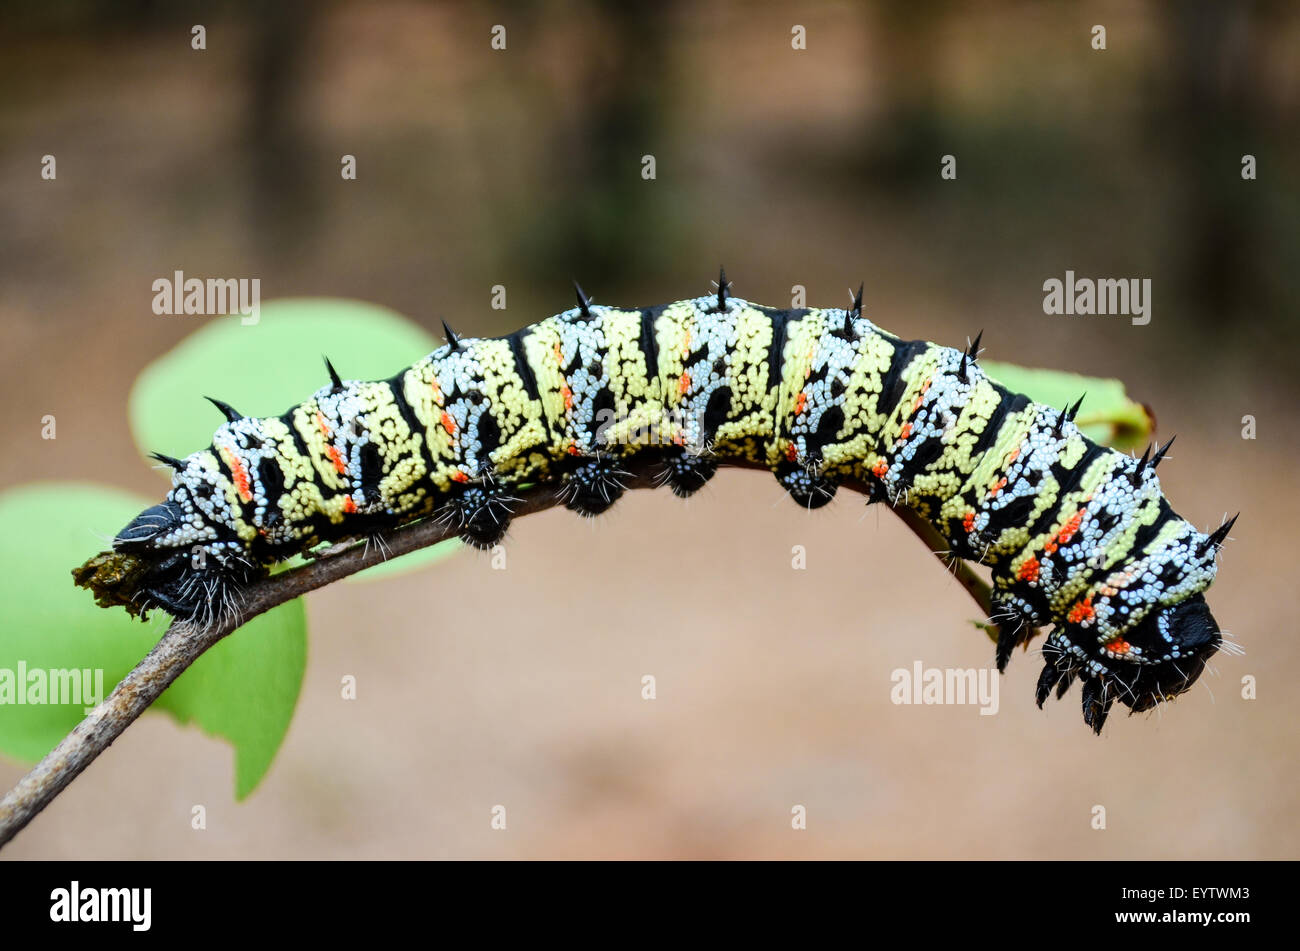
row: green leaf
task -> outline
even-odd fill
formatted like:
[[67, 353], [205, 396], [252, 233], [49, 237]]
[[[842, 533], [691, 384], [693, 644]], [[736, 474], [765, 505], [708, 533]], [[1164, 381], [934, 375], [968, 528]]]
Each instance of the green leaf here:
[[306, 661], [306, 619], [301, 597], [254, 618], [212, 647], [160, 697], [157, 705], [172, 714], [182, 725], [194, 722], [206, 731], [230, 741], [235, 748], [235, 795], [240, 801], [253, 791], [269, 769], [289, 727], [301, 688]]
[[980, 367], [987, 375], [1013, 392], [1024, 394], [1034, 400], [1062, 410], [1086, 394], [1076, 422], [1085, 435], [1097, 442], [1123, 450], [1143, 447], [1149, 442], [1154, 430], [1154, 421], [1147, 408], [1127, 396], [1123, 383], [1116, 379], [1088, 377], [1068, 372], [1027, 368], [990, 361], [980, 361]]
[[[76, 483], [39, 483], [0, 492], [0, 520], [7, 528], [0, 540], [0, 602], [3, 606], [3, 623], [0, 627], [0, 700], [7, 671], [11, 685], [21, 663], [27, 671], [91, 670], [92, 695], [97, 672], [103, 695], [77, 698], [75, 703], [10, 704], [0, 705], [0, 752], [19, 760], [36, 761], [52, 748], [84, 717], [84, 708], [102, 699], [142, 659], [166, 630], [168, 619], [161, 612], [142, 624], [122, 611], [97, 608], [89, 592], [74, 587], [70, 571], [152, 501], [106, 487]], [[163, 694], [156, 705], [184, 723], [193, 723], [232, 742], [236, 752], [236, 795], [242, 799], [264, 776], [284, 736], [301, 687], [306, 655], [306, 625], [301, 601], [279, 607], [242, 627], [204, 655]]]
[[[222, 417], [202, 396], [222, 399], [247, 415], [278, 415], [307, 398], [329, 380], [322, 355], [328, 355], [343, 379], [381, 379], [390, 377], [437, 347], [438, 341], [406, 317], [378, 305], [344, 299], [308, 298], [271, 301], [261, 306], [259, 323], [244, 326], [238, 317], [212, 318], [170, 351], [151, 363], [136, 381], [130, 396], [130, 426], [142, 456], [153, 450], [181, 457], [210, 443]], [[413, 571], [444, 558], [462, 546], [456, 542], [420, 550], [352, 576], [366, 580]]]
[[137, 379], [130, 396], [129, 410], [131, 429], [142, 455], [154, 450], [181, 457], [209, 444], [222, 416], [202, 398], [208, 395], [228, 402], [244, 415], [275, 416], [302, 401], [329, 381], [322, 356], [328, 355], [344, 379], [380, 379], [391, 376], [435, 348], [437, 342], [422, 328], [396, 312], [380, 306], [357, 301], [323, 298], [274, 300], [261, 306], [259, 323], [245, 326], [238, 317], [212, 318], [171, 318], [204, 321], [197, 330], [147, 367]]

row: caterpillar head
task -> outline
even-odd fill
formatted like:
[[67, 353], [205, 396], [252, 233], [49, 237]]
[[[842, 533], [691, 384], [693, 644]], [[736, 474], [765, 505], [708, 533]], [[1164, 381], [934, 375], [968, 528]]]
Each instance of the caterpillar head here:
[[1151, 611], [1119, 640], [1113, 638], [1100, 645], [1066, 625], [1055, 629], [1042, 649], [1045, 665], [1039, 679], [1036, 699], [1040, 708], [1054, 687], [1060, 699], [1076, 678], [1082, 681], [1084, 723], [1099, 733], [1116, 698], [1134, 712], [1146, 711], [1191, 689], [1220, 645], [1223, 636], [1202, 595], [1198, 593], [1177, 603]]
[[163, 459], [176, 469], [172, 489], [163, 501], [141, 512], [113, 538], [113, 551], [133, 558], [142, 565], [132, 582], [134, 589], [126, 595], [141, 611], [157, 607], [178, 618], [210, 622], [223, 613], [235, 609], [239, 588], [265, 572], [249, 555], [237, 532], [236, 518], [226, 500], [230, 489], [227, 478], [206, 463], [207, 453], [197, 453], [185, 460]]
[[1043, 648], [1045, 665], [1038, 682], [1037, 702], [1040, 707], [1054, 687], [1059, 699], [1077, 677], [1082, 681], [1084, 722], [1099, 734], [1115, 699], [1139, 713], [1190, 690], [1222, 643], [1222, 634], [1202, 594], [1214, 577], [1216, 550], [1231, 527], [1231, 521], [1209, 537], [1190, 529], [1187, 534], [1151, 553], [1131, 568], [1102, 580], [1059, 621]]

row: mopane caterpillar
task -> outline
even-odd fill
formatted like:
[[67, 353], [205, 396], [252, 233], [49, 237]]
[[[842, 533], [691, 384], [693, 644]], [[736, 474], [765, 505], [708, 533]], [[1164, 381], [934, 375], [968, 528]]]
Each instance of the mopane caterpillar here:
[[513, 490], [524, 484], [552, 484], [569, 509], [593, 517], [621, 496], [620, 463], [649, 454], [674, 492], [688, 497], [724, 463], [768, 467], [795, 501], [810, 509], [829, 503], [841, 481], [867, 486], [869, 500], [907, 506], [931, 524], [957, 555], [991, 567], [999, 670], [1037, 625], [1051, 624], [1036, 702], [1081, 680], [1084, 722], [1099, 733], [1115, 699], [1140, 712], [1190, 689], [1222, 641], [1202, 594], [1216, 573], [1216, 556], [1233, 522], [1205, 535], [1171, 510], [1155, 471], [1169, 445], [1137, 458], [1094, 444], [1073, 423], [1079, 403], [1063, 412], [1008, 391], [988, 378], [978, 365], [979, 339], [964, 351], [895, 337], [862, 316], [861, 291], [848, 309], [774, 309], [732, 297], [724, 274], [714, 295], [646, 308], [599, 307], [578, 290], [578, 306], [498, 339], [462, 339], [447, 330], [447, 344], [388, 380], [346, 381], [328, 363], [329, 383], [278, 417], [245, 417], [223, 401], [211, 400], [226, 417], [209, 447], [182, 459], [156, 456], [175, 470], [171, 492], [120, 531], [113, 542], [135, 605], [207, 622], [238, 600], [239, 590], [275, 563], [325, 542], [365, 536], [428, 516], [448, 520], [468, 543], [487, 548], [501, 540], [511, 519]]

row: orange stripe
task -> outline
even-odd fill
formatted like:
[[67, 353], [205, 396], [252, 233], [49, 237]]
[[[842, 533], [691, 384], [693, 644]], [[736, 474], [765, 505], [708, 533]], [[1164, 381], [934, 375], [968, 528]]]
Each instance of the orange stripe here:
[[347, 466], [339, 450], [333, 444], [326, 447], [327, 456], [328, 455], [339, 474], [345, 474], [347, 471]]
[[[1078, 510], [1062, 527], [1045, 547], [1047, 551], [1054, 553], [1061, 545], [1068, 544], [1077, 532], [1081, 524], [1083, 516], [1088, 512], [1084, 506]], [[1091, 501], [1093, 495], [1088, 495], [1084, 501]]]
[[1072, 623], [1079, 623], [1094, 617], [1095, 612], [1091, 604], [1091, 595], [1083, 601], [1078, 603], [1072, 608], [1067, 617], [1067, 620]]
[[252, 497], [249, 473], [241, 459], [229, 447], [221, 446], [221, 453], [231, 471], [239, 497], [245, 502], [251, 501]]

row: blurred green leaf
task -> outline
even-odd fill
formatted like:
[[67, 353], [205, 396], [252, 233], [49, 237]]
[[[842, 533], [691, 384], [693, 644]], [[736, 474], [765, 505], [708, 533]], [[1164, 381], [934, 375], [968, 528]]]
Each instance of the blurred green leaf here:
[[279, 415], [329, 382], [322, 357], [328, 355], [343, 378], [362, 380], [390, 377], [436, 347], [438, 343], [422, 328], [393, 310], [360, 301], [306, 298], [271, 301], [261, 306], [259, 323], [244, 326], [238, 317], [208, 319], [174, 348], [150, 364], [137, 378], [130, 396], [129, 410], [131, 429], [142, 455], [154, 450], [182, 457], [209, 444], [222, 417], [203, 397], [210, 396], [224, 400], [246, 415]]
[[1128, 397], [1122, 382], [1115, 379], [1088, 377], [1068, 372], [1027, 368], [991, 361], [980, 361], [980, 368], [991, 378], [1013, 392], [1024, 394], [1034, 400], [1062, 410], [1086, 394], [1076, 422], [1085, 435], [1099, 443], [1124, 450], [1146, 446], [1154, 432], [1154, 421], [1145, 407]]
[[269, 769], [289, 727], [301, 688], [306, 661], [306, 619], [301, 597], [258, 616], [213, 646], [162, 695], [157, 704], [184, 725], [193, 721], [205, 731], [230, 741], [235, 748], [235, 796], [241, 800], [253, 791]]
[[[73, 585], [70, 571], [152, 501], [106, 487], [76, 483], [39, 483], [0, 492], [0, 520], [7, 526], [0, 543], [4, 572], [0, 574], [0, 604], [4, 604], [0, 638], [0, 678], [24, 665], [27, 671], [82, 670], [101, 671], [102, 696], [82, 697], [78, 703], [4, 704], [0, 709], [0, 752], [20, 760], [36, 761], [52, 748], [84, 717], [84, 708], [103, 698], [154, 645], [166, 629], [168, 617], [158, 612], [145, 625], [119, 610], [97, 608], [90, 593]], [[232, 742], [236, 753], [236, 796], [245, 797], [265, 775], [285, 734], [300, 692], [306, 657], [306, 624], [300, 600], [254, 619], [207, 652], [164, 693], [155, 706]]]

